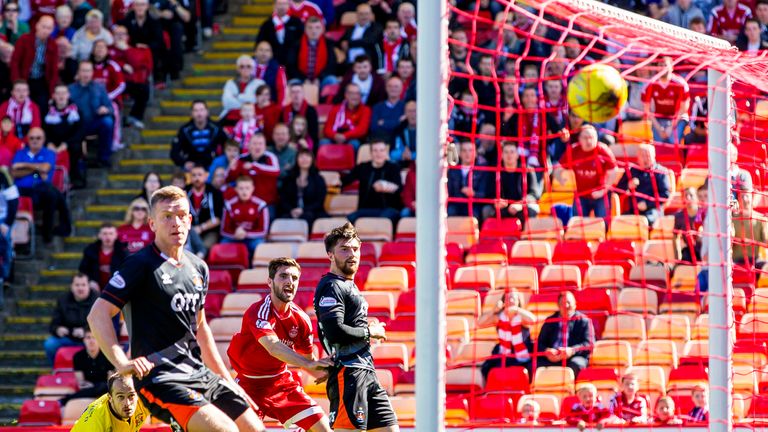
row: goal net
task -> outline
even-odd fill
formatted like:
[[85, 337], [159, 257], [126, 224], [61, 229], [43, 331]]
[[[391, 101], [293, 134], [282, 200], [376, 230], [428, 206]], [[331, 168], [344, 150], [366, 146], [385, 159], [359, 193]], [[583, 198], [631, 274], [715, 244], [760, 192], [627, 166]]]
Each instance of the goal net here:
[[[765, 52], [741, 53], [724, 41], [587, 0], [524, 1], [448, 2], [449, 49], [447, 166], [443, 176], [447, 183], [445, 327], [446, 341], [445, 424], [476, 427], [506, 425], [597, 426], [699, 426], [725, 430], [735, 424], [752, 424], [768, 417], [768, 278], [763, 267], [768, 255], [767, 141], [768, 133], [768, 63]], [[628, 85], [628, 100], [616, 118], [593, 124], [575, 115], [567, 100], [569, 82], [583, 67], [603, 63], [618, 69]]]

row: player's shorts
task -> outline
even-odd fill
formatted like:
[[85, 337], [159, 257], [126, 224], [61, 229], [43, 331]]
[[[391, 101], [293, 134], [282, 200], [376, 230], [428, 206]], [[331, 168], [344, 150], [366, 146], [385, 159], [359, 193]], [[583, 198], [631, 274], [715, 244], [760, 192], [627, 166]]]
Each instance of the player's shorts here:
[[323, 411], [303, 390], [300, 384], [293, 377], [291, 373], [286, 372], [272, 378], [249, 378], [238, 374], [237, 382], [253, 400], [259, 408], [259, 415], [262, 419], [266, 416], [279, 420], [287, 428], [297, 425], [306, 431], [324, 417]]
[[327, 393], [330, 404], [330, 420], [332, 428], [339, 429], [354, 429], [365, 430], [397, 425], [397, 419], [386, 392], [380, 384], [374, 371], [358, 368], [350, 368], [342, 366], [341, 368], [331, 368], [327, 385]]
[[233, 420], [239, 418], [251, 405], [241, 396], [231, 384], [206, 368], [202, 371], [189, 374], [160, 372], [143, 378], [136, 383], [136, 388], [139, 396], [152, 415], [173, 426], [177, 425], [186, 430], [190, 418], [202, 407], [209, 404], [213, 404]]

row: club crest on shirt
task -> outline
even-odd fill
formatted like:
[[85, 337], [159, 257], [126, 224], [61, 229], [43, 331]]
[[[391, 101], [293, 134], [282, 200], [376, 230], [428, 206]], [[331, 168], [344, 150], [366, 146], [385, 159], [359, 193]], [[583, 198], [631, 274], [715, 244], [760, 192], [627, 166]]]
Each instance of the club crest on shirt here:
[[358, 408], [356, 412], [356, 420], [360, 423], [361, 423], [365, 422], [365, 413], [363, 409], [364, 408]]
[[299, 330], [297, 326], [293, 326], [289, 332], [289, 335], [292, 339], [297, 337], [298, 335]]
[[203, 400], [203, 395], [197, 391], [193, 390], [189, 389], [191, 390], [188, 390], [188, 397], [190, 401], [194, 402], [198, 402], [202, 400]]
[[168, 274], [167, 273], [163, 273], [161, 276], [162, 282], [164, 284], [172, 284], [173, 282], [172, 277]]
[[201, 276], [199, 275], [195, 275], [192, 280], [194, 288], [198, 291], [202, 291], [203, 289], [203, 280]]
[[125, 280], [124, 279], [119, 273], [119, 271], [116, 271], [109, 281], [109, 284], [115, 287], [116, 288], [121, 289], [125, 288], [126, 284]]

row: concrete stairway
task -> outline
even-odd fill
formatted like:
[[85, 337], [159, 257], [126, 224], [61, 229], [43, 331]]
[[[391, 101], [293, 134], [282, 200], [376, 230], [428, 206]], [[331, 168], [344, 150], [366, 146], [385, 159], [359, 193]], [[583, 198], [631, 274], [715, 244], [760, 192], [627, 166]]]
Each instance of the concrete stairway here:
[[18, 261], [15, 268], [16, 279], [0, 317], [0, 425], [12, 423], [18, 416], [18, 409], [23, 401], [33, 397], [33, 389], [37, 376], [51, 372], [41, 345], [47, 336], [51, 312], [58, 297], [66, 291], [79, 263], [83, 247], [94, 239], [102, 221], [122, 222], [125, 210], [131, 198], [139, 192], [144, 174], [151, 169], [160, 173], [167, 182], [175, 169], [169, 157], [170, 142], [179, 126], [188, 120], [189, 104], [192, 99], [202, 99], [208, 102], [212, 115], [217, 115], [221, 107], [220, 96], [224, 82], [235, 74], [235, 59], [242, 54], [252, 54], [258, 27], [271, 13], [272, 5], [269, 0], [253, 0], [248, 4], [238, 4], [230, 1], [230, 15], [216, 19], [221, 25], [221, 33], [205, 43], [201, 53], [187, 55], [181, 80], [155, 95], [154, 101], [145, 118], [146, 130], [140, 131], [124, 128], [124, 140], [130, 146], [119, 154], [112, 170], [89, 170], [88, 189], [72, 192], [70, 200], [75, 227], [73, 236], [55, 244], [51, 251], [40, 246], [34, 259]]

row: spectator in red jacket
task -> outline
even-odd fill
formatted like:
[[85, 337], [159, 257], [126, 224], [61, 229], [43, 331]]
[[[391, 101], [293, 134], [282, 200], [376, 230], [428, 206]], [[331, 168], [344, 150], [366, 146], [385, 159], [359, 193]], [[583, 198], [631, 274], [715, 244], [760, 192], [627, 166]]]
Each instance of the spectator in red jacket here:
[[127, 245], [128, 252], [131, 254], [137, 252], [154, 241], [154, 233], [150, 228], [148, 223], [149, 207], [146, 201], [142, 198], [136, 198], [131, 203], [126, 213], [125, 217], [124, 224], [118, 227], [118, 240]]
[[41, 119], [38, 105], [30, 99], [29, 95], [30, 91], [27, 82], [23, 80], [18, 80], [13, 83], [10, 99], [0, 105], [0, 116], [7, 116], [11, 118], [14, 123], [16, 136], [21, 137], [25, 136], [31, 127], [41, 127]]
[[6, 115], [0, 121], [0, 149], [3, 153], [3, 161], [8, 163], [3, 163], [4, 166], [8, 166], [10, 161], [17, 151], [23, 148], [23, 142], [16, 134], [14, 124], [10, 117]]
[[251, 177], [243, 175], [237, 178], [235, 189], [237, 196], [226, 201], [221, 227], [222, 243], [244, 243], [248, 249], [249, 255], [249, 262], [257, 246], [265, 240], [268, 231], [270, 218], [267, 203], [254, 195], [254, 181]]
[[347, 143], [352, 144], [356, 151], [361, 141], [367, 136], [370, 123], [371, 111], [369, 107], [362, 104], [360, 87], [356, 84], [350, 82], [345, 88], [345, 94], [344, 101], [337, 105], [334, 105], [329, 114], [325, 123], [324, 134], [327, 138], [321, 140], [321, 145], [325, 144], [334, 143], [340, 144]]
[[121, 117], [122, 95], [126, 87], [125, 80], [120, 65], [109, 57], [108, 44], [103, 40], [98, 40], [93, 43], [93, 49], [90, 58], [94, 68], [94, 82], [103, 84], [112, 103], [112, 110], [114, 121], [113, 143], [112, 144], [113, 150], [118, 150], [122, 148]]
[[269, 86], [265, 84], [260, 86], [256, 90], [255, 119], [266, 136], [271, 136], [275, 125], [279, 122], [282, 112], [282, 106], [272, 102], [271, 95], [271, 90]]
[[[51, 36], [54, 28], [54, 21], [52, 17], [48, 16], [39, 19], [35, 27], [35, 32], [22, 35], [16, 43], [10, 64], [10, 76], [12, 81], [22, 80], [28, 80], [29, 90], [33, 101], [39, 106], [46, 106], [55, 86], [58, 82], [58, 49], [54, 40]], [[39, 50], [43, 51], [42, 55], [38, 55]]]
[[280, 167], [278, 159], [274, 154], [266, 150], [267, 146], [267, 140], [263, 132], [257, 132], [251, 138], [248, 144], [248, 153], [235, 160], [229, 165], [226, 182], [232, 182], [242, 176], [246, 176], [252, 178], [255, 186], [254, 195], [267, 203], [270, 207], [270, 215], [274, 215], [274, 209], [278, 199], [277, 192], [277, 181], [280, 174]]
[[149, 78], [154, 68], [154, 64], [151, 50], [147, 46], [137, 47], [129, 45], [129, 38], [127, 28], [121, 25], [113, 26], [114, 45], [109, 50], [110, 57], [119, 64], [122, 69], [126, 84], [125, 93], [130, 96], [133, 101], [127, 120], [128, 125], [143, 129], [144, 127], [143, 118], [150, 95]]

